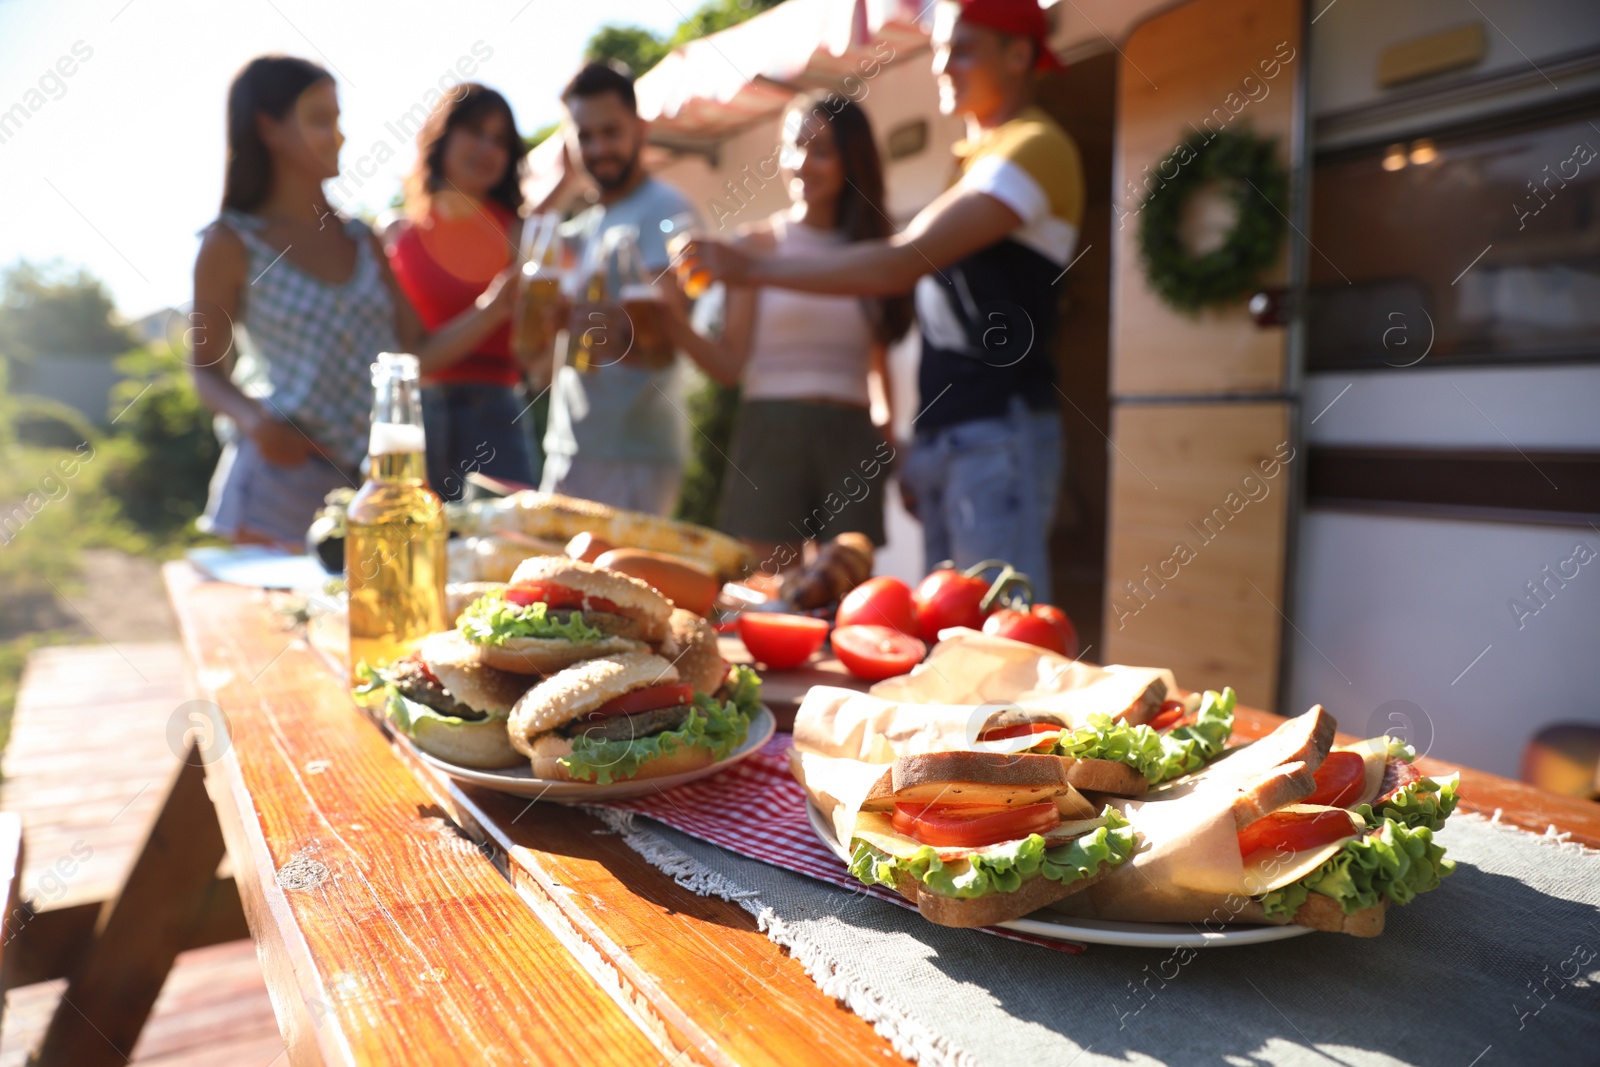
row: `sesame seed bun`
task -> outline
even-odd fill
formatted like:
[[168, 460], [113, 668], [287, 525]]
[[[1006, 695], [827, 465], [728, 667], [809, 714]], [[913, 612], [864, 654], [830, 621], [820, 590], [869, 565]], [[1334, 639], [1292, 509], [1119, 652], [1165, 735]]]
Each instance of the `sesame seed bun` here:
[[729, 665], [721, 656], [715, 631], [708, 620], [685, 609], [675, 607], [670, 618], [668, 639], [663, 643], [661, 653], [673, 661], [682, 681], [691, 685], [697, 693], [714, 694], [722, 685], [728, 675]]
[[599, 657], [648, 651], [644, 642], [621, 637], [609, 637], [591, 642], [574, 642], [557, 638], [508, 638], [503, 644], [475, 646], [477, 659], [488, 667], [524, 675], [550, 675], [581, 662]]
[[510, 584], [539, 581], [560, 584], [594, 597], [607, 599], [617, 606], [619, 613], [639, 623], [641, 639], [653, 644], [666, 640], [672, 604], [665, 597], [643, 581], [578, 560], [554, 556], [526, 558], [513, 573]]
[[[553, 733], [547, 733], [539, 736], [532, 744], [531, 766], [534, 777], [566, 781], [578, 781], [559, 763], [560, 759], [572, 753], [572, 739]], [[663, 777], [699, 769], [710, 765], [714, 760], [711, 750], [702, 746], [678, 747], [670, 754], [646, 762], [629, 780]]]
[[445, 689], [463, 704], [492, 716], [505, 717], [534, 680], [526, 674], [509, 672], [480, 661], [478, 647], [467, 641], [458, 629], [430, 635], [421, 644], [418, 651], [423, 661]]
[[670, 662], [648, 652], [632, 651], [605, 658], [587, 660], [556, 673], [529, 689], [513, 707], [508, 726], [511, 742], [518, 750], [531, 758], [537, 755], [532, 744], [537, 736], [560, 728], [611, 700], [634, 690], [656, 685], [678, 683], [680, 675]]

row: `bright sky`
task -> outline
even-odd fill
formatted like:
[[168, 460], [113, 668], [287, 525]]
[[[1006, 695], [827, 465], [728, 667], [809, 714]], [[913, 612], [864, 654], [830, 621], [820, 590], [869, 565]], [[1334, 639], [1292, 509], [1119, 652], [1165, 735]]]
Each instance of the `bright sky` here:
[[287, 51], [327, 66], [338, 79], [345, 141], [341, 162], [347, 172], [382, 141], [395, 155], [339, 204], [353, 210], [382, 210], [415, 158], [415, 141], [387, 129], [463, 58], [479, 63], [474, 77], [507, 95], [523, 133], [560, 117], [559, 89], [576, 69], [585, 43], [597, 27], [610, 21], [669, 32], [697, 3], [693, 0], [139, 0], [0, 0], [0, 255], [0, 266], [24, 258], [85, 266], [109, 285], [120, 309], [129, 319], [189, 300], [197, 232], [217, 214], [224, 164], [224, 112], [227, 84], [239, 67], [256, 54]]

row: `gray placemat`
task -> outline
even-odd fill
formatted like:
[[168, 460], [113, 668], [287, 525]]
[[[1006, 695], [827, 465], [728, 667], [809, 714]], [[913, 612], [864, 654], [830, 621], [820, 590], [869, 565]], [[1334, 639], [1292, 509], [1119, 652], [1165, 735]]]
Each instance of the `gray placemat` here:
[[1600, 853], [1461, 813], [1438, 836], [1459, 866], [1436, 890], [1389, 912], [1387, 930], [1376, 940], [1320, 932], [1281, 942], [1231, 948], [1157, 950], [1094, 946], [1078, 957], [928, 923], [912, 912], [726, 851], [665, 827], [612, 812], [608, 819], [640, 853], [695, 892], [735, 899], [759, 918], [762, 929], [799, 959], [820, 987], [871, 1022], [902, 1054], [925, 1065], [1121, 1065], [1151, 1063], [1430, 1065], [1489, 1067], [1506, 1064], [1600, 1065]]

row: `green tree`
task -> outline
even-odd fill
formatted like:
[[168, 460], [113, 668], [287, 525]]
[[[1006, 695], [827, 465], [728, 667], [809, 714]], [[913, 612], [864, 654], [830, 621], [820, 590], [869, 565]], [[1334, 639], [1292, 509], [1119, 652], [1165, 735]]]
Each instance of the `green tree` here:
[[666, 44], [666, 51], [670, 51], [678, 46], [741, 23], [778, 5], [783, 0], [708, 0], [681, 22]]
[[600, 28], [589, 41], [584, 54], [585, 63], [615, 59], [625, 64], [637, 75], [653, 67], [668, 51], [663, 41], [649, 30], [635, 26], [604, 25]]
[[138, 341], [129, 329], [113, 321], [115, 306], [104, 285], [85, 270], [67, 271], [58, 265], [45, 267], [22, 260], [4, 270], [0, 287], [0, 354], [13, 361], [31, 361], [48, 354], [117, 354], [132, 348]]

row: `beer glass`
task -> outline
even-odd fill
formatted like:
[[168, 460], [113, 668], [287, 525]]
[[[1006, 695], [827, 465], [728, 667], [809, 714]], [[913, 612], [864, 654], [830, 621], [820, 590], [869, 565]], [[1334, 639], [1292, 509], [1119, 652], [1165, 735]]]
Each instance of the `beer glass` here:
[[670, 228], [667, 248], [680, 286], [689, 298], [698, 299], [713, 282], [709, 271], [699, 264], [697, 257], [683, 255], [685, 248], [691, 241], [707, 236], [694, 215], [686, 213], [669, 219], [663, 229]]
[[522, 262], [518, 296], [513, 316], [512, 347], [515, 356], [526, 362], [544, 357], [549, 353], [554, 331], [552, 311], [558, 300], [561, 288], [563, 244], [558, 228], [560, 217], [553, 213], [529, 216], [524, 225], [521, 255]]

